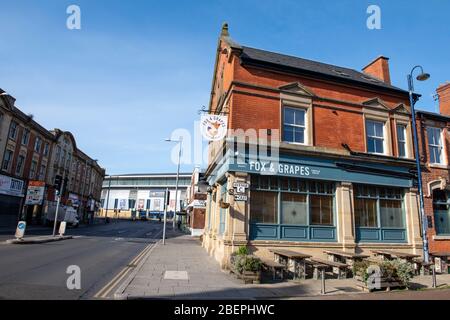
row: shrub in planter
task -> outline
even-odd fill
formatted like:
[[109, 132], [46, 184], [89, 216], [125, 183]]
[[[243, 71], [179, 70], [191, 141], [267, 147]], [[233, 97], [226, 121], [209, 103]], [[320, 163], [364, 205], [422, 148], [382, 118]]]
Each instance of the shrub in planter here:
[[362, 281], [367, 284], [367, 282], [369, 275], [367, 271], [368, 267], [375, 265], [380, 268], [381, 276], [385, 281], [392, 282], [399, 281], [403, 286], [408, 287], [409, 283], [414, 274], [414, 269], [411, 263], [398, 260], [392, 260], [390, 261], [384, 261], [376, 262], [362, 261], [356, 262], [353, 266], [353, 272], [356, 276], [360, 277]]
[[260, 259], [254, 256], [250, 255], [236, 255], [234, 259], [234, 269], [237, 271], [241, 274], [245, 272], [259, 272], [261, 269], [262, 263]]
[[240, 246], [237, 251], [233, 252], [230, 257], [230, 264], [235, 270], [236, 259], [238, 258], [249, 254], [248, 248], [245, 246]]
[[394, 260], [393, 263], [395, 267], [396, 271], [396, 276], [397, 278], [404, 286], [408, 288], [409, 287], [409, 283], [412, 278], [414, 275], [414, 267], [411, 263], [407, 262], [404, 262], [400, 260]]

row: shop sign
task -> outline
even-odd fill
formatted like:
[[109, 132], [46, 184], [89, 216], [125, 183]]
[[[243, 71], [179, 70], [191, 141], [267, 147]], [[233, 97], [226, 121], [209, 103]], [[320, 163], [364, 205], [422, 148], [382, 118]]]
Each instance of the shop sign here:
[[221, 115], [203, 115], [201, 118], [200, 127], [202, 135], [206, 140], [211, 141], [217, 141], [222, 139], [226, 136], [227, 130], [227, 116]]
[[25, 203], [27, 205], [42, 205], [44, 199], [45, 191], [45, 182], [41, 181], [29, 181], [27, 191]]
[[6, 176], [2, 175], [0, 175], [0, 194], [2, 194], [14, 196], [23, 197], [23, 192], [24, 182], [21, 180]]
[[205, 200], [201, 200], [195, 199], [194, 201], [193, 199], [192, 205], [193, 207], [198, 208], [205, 208], [206, 206], [206, 202]]
[[248, 200], [248, 196], [243, 194], [236, 194], [234, 195], [235, 201], [246, 201]]
[[282, 174], [294, 176], [301, 176], [320, 175], [320, 169], [314, 169], [308, 166], [295, 164], [280, 163], [276, 163], [268, 161], [267, 162], [261, 161], [250, 161], [249, 163], [250, 171], [257, 172], [264, 174]]
[[240, 182], [234, 182], [233, 185], [234, 190], [235, 188], [235, 193], [245, 193], [247, 188], [249, 188], [249, 184], [248, 183]]
[[68, 201], [69, 199], [73, 207], [78, 207], [80, 203], [80, 201], [78, 195], [71, 193], [69, 193], [69, 196]]

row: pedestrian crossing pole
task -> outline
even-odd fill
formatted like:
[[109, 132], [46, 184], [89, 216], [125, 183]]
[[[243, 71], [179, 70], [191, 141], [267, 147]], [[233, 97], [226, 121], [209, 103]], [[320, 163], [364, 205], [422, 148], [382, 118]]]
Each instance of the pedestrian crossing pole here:
[[164, 216], [163, 227], [163, 231], [162, 244], [165, 245], [166, 231], [166, 224], [167, 214], [167, 210], [169, 199], [169, 192], [167, 187], [165, 191], [164, 204]]

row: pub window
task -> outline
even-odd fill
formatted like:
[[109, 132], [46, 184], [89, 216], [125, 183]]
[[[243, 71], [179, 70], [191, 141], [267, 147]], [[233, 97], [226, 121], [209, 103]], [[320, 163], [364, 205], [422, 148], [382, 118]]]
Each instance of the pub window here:
[[355, 194], [354, 198], [355, 214], [355, 223], [357, 227], [380, 228], [405, 228], [403, 209], [403, 197], [402, 190], [397, 188], [391, 188], [377, 187], [362, 185], [355, 185]]
[[333, 225], [333, 197], [326, 195], [311, 195], [310, 199], [311, 205], [311, 224], [316, 225]]
[[433, 207], [435, 226], [437, 236], [438, 235], [450, 235], [450, 204], [447, 191], [442, 190], [433, 190]]
[[406, 126], [404, 125], [397, 125], [397, 140], [398, 152], [398, 156], [403, 158], [407, 157], [406, 142]]
[[266, 191], [266, 186], [262, 175], [259, 180], [252, 179], [250, 202], [251, 214], [251, 219], [253, 223], [267, 223], [278, 224], [278, 208], [280, 208], [280, 223], [290, 225], [319, 225], [330, 226], [334, 225], [334, 183], [324, 182], [307, 181], [302, 179], [282, 177], [281, 178], [271, 177], [271, 180], [276, 179], [277, 183], [272, 182], [270, 185], [270, 191]]
[[442, 154], [443, 145], [442, 144], [441, 134], [442, 132], [440, 128], [438, 128], [428, 127], [427, 130], [428, 142], [430, 157], [430, 163], [440, 164], [443, 163]]
[[305, 144], [305, 120], [306, 110], [302, 109], [286, 107], [284, 108], [283, 131], [283, 141], [292, 143], [296, 143]]
[[289, 193], [282, 193], [282, 224], [308, 225], [308, 210], [307, 195], [303, 194]]
[[278, 194], [274, 192], [255, 191], [251, 191], [250, 202], [251, 212], [251, 216], [252, 222], [259, 223], [270, 223], [274, 224], [278, 223], [277, 218], [277, 202]]
[[380, 121], [366, 120], [366, 132], [367, 146], [367, 150], [369, 153], [384, 154], [384, 123]]

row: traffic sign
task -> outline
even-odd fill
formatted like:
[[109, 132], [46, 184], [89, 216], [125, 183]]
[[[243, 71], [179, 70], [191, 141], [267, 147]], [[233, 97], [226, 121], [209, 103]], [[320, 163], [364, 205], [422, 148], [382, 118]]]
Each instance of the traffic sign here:
[[22, 239], [25, 233], [26, 226], [26, 222], [24, 221], [19, 221], [16, 230], [15, 237], [18, 239]]

